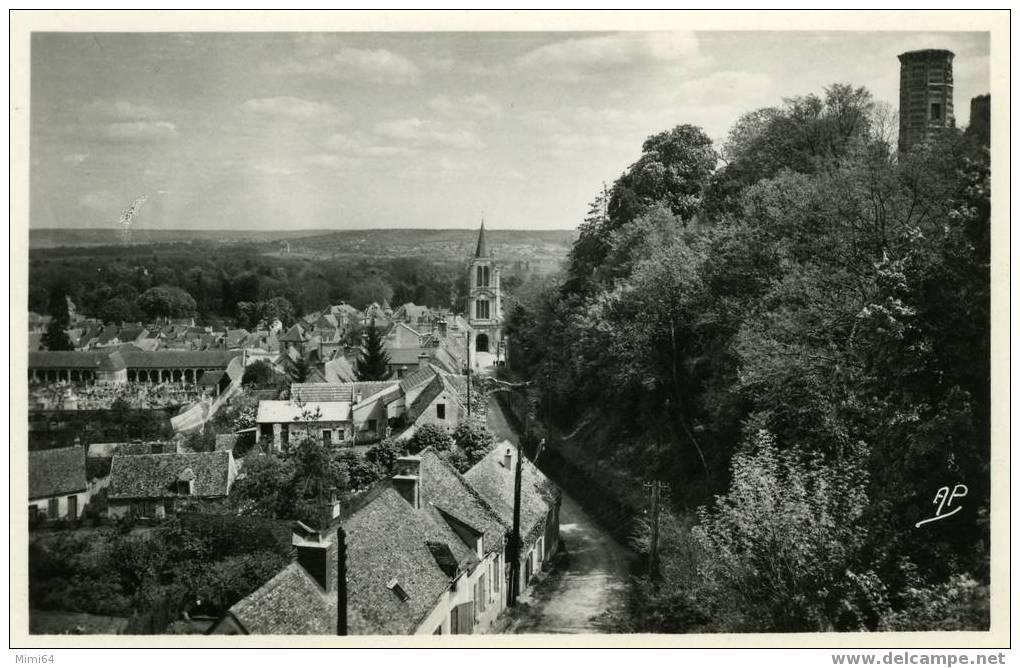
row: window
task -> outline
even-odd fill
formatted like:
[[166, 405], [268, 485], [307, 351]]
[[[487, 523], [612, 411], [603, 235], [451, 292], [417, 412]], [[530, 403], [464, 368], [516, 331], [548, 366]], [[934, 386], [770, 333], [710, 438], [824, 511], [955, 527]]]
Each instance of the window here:
[[930, 110], [930, 120], [935, 121], [942, 121], [941, 103], [931, 103]]
[[59, 517], [59, 499], [53, 498], [48, 500], [47, 515], [49, 519], [55, 519]]
[[490, 316], [489, 301], [485, 299], [476, 300], [476, 318], [481, 319], [488, 319]]
[[192, 481], [188, 480], [181, 480], [176, 482], [174, 491], [178, 494], [185, 495], [192, 495]]
[[330, 446], [332, 442], [332, 431], [328, 429], [322, 431], [322, 442], [324, 446]]
[[446, 419], [446, 405], [441, 403], [436, 405], [436, 413], [437, 419], [444, 420]]
[[377, 431], [377, 423], [376, 419], [369, 419], [367, 422], [367, 430], [374, 433]]
[[478, 266], [476, 272], [476, 287], [488, 287], [490, 283], [490, 269], [486, 266]]
[[77, 519], [78, 515], [78, 511], [77, 502], [78, 500], [76, 495], [69, 495], [67, 498], [68, 513], [67, 514], [69, 519], [73, 520]]

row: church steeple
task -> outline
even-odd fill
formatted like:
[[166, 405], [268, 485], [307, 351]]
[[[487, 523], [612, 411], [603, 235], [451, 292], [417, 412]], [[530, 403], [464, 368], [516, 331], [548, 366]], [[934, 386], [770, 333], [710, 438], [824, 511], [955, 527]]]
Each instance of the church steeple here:
[[485, 238], [484, 217], [481, 222], [476, 249], [475, 258], [483, 258], [488, 256]]

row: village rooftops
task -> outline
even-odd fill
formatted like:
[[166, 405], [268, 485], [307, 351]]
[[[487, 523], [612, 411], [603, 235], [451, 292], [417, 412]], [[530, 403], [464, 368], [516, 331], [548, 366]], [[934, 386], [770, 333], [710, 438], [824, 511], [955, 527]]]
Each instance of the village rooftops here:
[[447, 522], [460, 523], [477, 533], [483, 538], [483, 553], [502, 550], [505, 534], [509, 526], [503, 523], [496, 512], [453, 466], [438, 456], [431, 447], [420, 452], [420, 472], [421, 496], [425, 505], [432, 505], [442, 514]]
[[359, 396], [364, 400], [384, 391], [397, 386], [397, 381], [362, 381], [350, 383], [293, 383], [290, 390], [292, 399], [302, 401], [356, 403], [355, 398]]
[[[511, 524], [513, 516], [513, 495], [517, 448], [508, 441], [499, 442], [487, 455], [464, 474], [465, 479], [498, 515], [505, 524]], [[525, 458], [522, 463], [521, 524], [523, 537], [527, 539], [540, 530], [550, 509], [554, 507], [560, 493], [553, 483], [533, 464]]]
[[231, 607], [229, 613], [248, 634], [305, 635], [334, 635], [336, 631], [337, 609], [337, 596], [335, 592], [327, 593], [298, 562], [292, 562], [257, 590]]
[[299, 404], [294, 401], [282, 400], [259, 401], [256, 422], [261, 424], [313, 422], [336, 422], [349, 421], [351, 417], [351, 403], [340, 401], [312, 401]]
[[80, 446], [45, 450], [29, 450], [29, 499], [34, 499], [65, 495], [85, 491], [87, 487], [85, 463], [85, 449]]
[[[477, 558], [445, 522], [438, 522], [432, 510], [415, 509], [393, 488], [384, 486], [377, 495], [343, 522], [347, 538], [348, 572], [349, 631], [353, 634], [412, 634], [432, 610], [451, 584], [450, 561], [456, 563], [458, 572], [471, 570], [477, 563]], [[403, 596], [394, 589], [398, 584]]]
[[[213, 498], [226, 496], [229, 491], [231, 469], [234, 465], [231, 452], [227, 451], [211, 452], [154, 454], [150, 455], [115, 455], [112, 462], [108, 492], [109, 499], [144, 499], [174, 497]], [[192, 477], [191, 494], [180, 492], [176, 484], [181, 475], [190, 469]]]

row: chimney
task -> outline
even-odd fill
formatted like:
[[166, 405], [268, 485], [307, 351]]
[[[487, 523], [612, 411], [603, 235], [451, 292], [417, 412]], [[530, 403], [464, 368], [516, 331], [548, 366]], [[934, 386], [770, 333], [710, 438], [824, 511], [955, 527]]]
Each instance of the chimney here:
[[508, 445], [504, 453], [503, 466], [507, 469], [511, 469], [513, 462], [513, 456], [511, 448]]
[[427, 353], [421, 353], [417, 356], [418, 360], [418, 369], [422, 369], [427, 367], [430, 357]]
[[338, 559], [336, 533], [330, 535], [323, 531], [318, 531], [313, 529], [301, 522], [297, 522], [293, 528], [292, 539], [292, 544], [296, 549], [299, 563], [312, 578], [327, 592], [335, 592], [337, 588]]
[[416, 509], [421, 507], [420, 473], [421, 457], [414, 455], [398, 457], [396, 467], [397, 473], [392, 479], [395, 490]]

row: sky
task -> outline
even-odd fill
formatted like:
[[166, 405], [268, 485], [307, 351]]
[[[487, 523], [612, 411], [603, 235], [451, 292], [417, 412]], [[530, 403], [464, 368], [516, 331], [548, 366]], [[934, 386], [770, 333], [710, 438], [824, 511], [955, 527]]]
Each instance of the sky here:
[[521, 33], [35, 33], [31, 43], [30, 225], [34, 228], [116, 228], [122, 212], [143, 195], [132, 225], [139, 229], [261, 229], [473, 228], [484, 214], [487, 227], [505, 229], [567, 229], [577, 227], [594, 195], [638, 158], [645, 137], [683, 123], [696, 124], [720, 144], [741, 113], [780, 104], [784, 97], [815, 93], [836, 82], [865, 86], [895, 109], [898, 97], [899, 53], [920, 48], [948, 48], [954, 52], [956, 125], [967, 126], [970, 98], [989, 90], [989, 41], [987, 33], [833, 32], [727, 32]]

